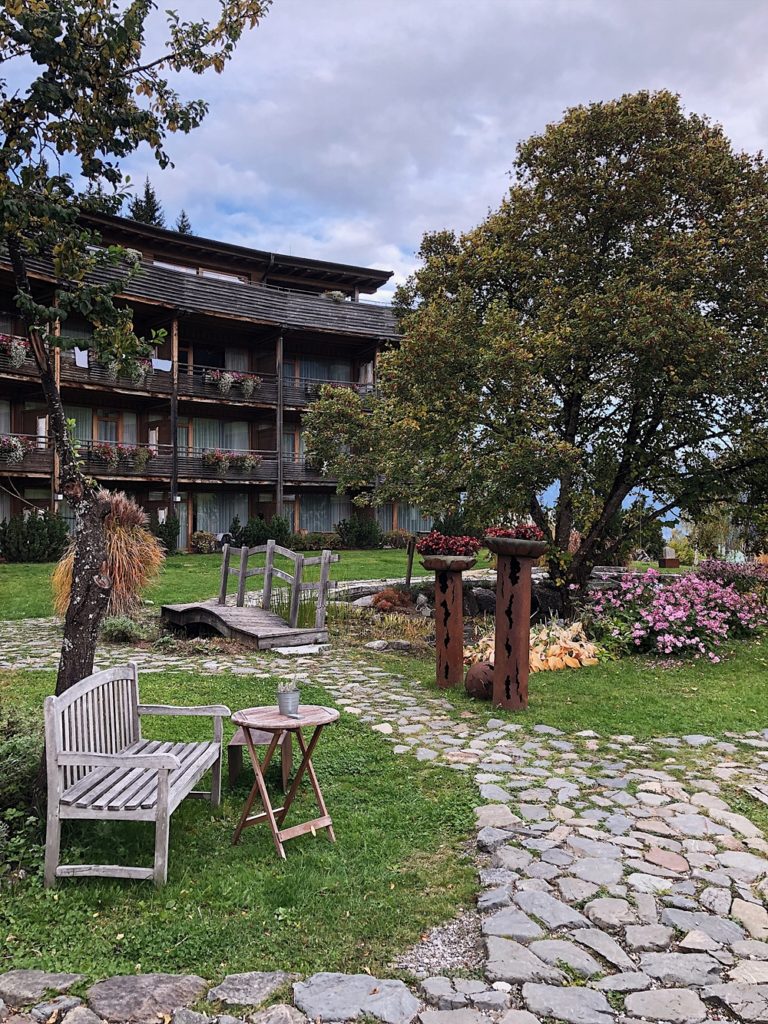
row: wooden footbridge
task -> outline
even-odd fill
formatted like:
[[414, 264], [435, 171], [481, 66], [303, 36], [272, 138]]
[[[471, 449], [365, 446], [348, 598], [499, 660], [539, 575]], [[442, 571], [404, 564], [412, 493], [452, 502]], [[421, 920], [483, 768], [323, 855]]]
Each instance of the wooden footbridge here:
[[[221, 585], [218, 597], [196, 603], [163, 605], [161, 609], [162, 620], [176, 627], [194, 629], [204, 626], [256, 649], [322, 643], [327, 642], [328, 636], [326, 625], [328, 590], [335, 584], [330, 581], [330, 565], [341, 557], [328, 550], [323, 550], [320, 556], [306, 557], [269, 540], [266, 545], [240, 548], [239, 565], [231, 566], [233, 549], [225, 544], [222, 549]], [[273, 581], [276, 577], [290, 585], [288, 621], [271, 609], [273, 596]], [[317, 592], [314, 626], [298, 627], [302, 593]], [[245, 606], [246, 581], [253, 576], [264, 576], [260, 606]], [[236, 605], [226, 605], [230, 574], [238, 577]], [[320, 578], [318, 582], [304, 582], [303, 577], [305, 567], [320, 565]], [[293, 561], [293, 575], [276, 567], [274, 563], [276, 554]], [[256, 554], [265, 554], [265, 566], [248, 568], [249, 559]]]

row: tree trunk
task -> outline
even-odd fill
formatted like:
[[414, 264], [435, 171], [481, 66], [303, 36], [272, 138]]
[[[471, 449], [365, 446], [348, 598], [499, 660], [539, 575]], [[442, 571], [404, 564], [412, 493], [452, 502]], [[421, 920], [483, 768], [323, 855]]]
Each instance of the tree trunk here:
[[[104, 520], [110, 509], [109, 496], [82, 472], [77, 454], [69, 436], [59, 388], [51, 364], [49, 344], [41, 334], [39, 327], [25, 318], [27, 336], [37, 365], [49, 415], [49, 428], [60, 462], [60, 489], [75, 512], [74, 555], [70, 600], [65, 618], [63, 639], [55, 693], [60, 694], [84, 677], [92, 673], [99, 627], [107, 609], [111, 584], [107, 571], [107, 551]], [[10, 237], [7, 242], [17, 289], [32, 296], [22, 247], [18, 238]]]

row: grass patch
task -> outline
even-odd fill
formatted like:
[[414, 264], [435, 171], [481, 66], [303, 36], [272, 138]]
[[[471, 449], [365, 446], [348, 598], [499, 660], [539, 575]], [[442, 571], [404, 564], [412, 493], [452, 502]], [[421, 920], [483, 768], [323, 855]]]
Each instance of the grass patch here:
[[[578, 670], [534, 673], [529, 678], [529, 711], [516, 714], [492, 708], [489, 703], [471, 701], [462, 690], [440, 691], [458, 707], [527, 724], [545, 724], [570, 732], [592, 729], [601, 734], [632, 734], [639, 738], [704, 732], [718, 737], [729, 731], [740, 732], [762, 727], [768, 717], [768, 638], [741, 641], [724, 651], [724, 660], [716, 666], [704, 660], [687, 662], [678, 667], [664, 668], [644, 657], [634, 656]], [[435, 687], [434, 661], [384, 655], [381, 664], [427, 686]]]
[[[231, 846], [231, 836], [253, 776], [245, 771], [233, 792], [225, 784], [223, 808], [217, 813], [201, 801], [186, 801], [171, 818], [169, 886], [157, 892], [150, 883], [99, 880], [63, 881], [55, 891], [43, 890], [41, 877], [34, 875], [3, 892], [0, 901], [0, 971], [25, 967], [84, 973], [91, 981], [111, 974], [156, 971], [192, 971], [214, 981], [227, 973], [281, 968], [307, 973], [318, 970], [383, 970], [396, 953], [417, 941], [424, 930], [452, 916], [474, 894], [474, 871], [460, 848], [473, 830], [473, 786], [462, 774], [422, 765], [409, 756], [396, 757], [383, 739], [350, 715], [343, 714], [339, 723], [325, 732], [314, 759], [338, 838], [333, 845], [322, 835], [289, 841], [284, 864], [277, 859], [268, 830], [259, 826], [246, 830], [239, 846]], [[240, 676], [163, 673], [142, 678], [142, 697], [149, 702], [185, 704], [227, 703], [231, 708], [275, 703], [275, 681]], [[151, 864], [153, 833], [148, 823], [65, 823], [62, 848], [65, 860]], [[52, 672], [0, 672], [0, 700], [38, 709], [53, 683]], [[208, 720], [145, 718], [144, 733], [153, 738], [207, 738]], [[293, 822], [314, 812], [309, 787], [303, 786]], [[307, 702], [329, 703], [326, 691], [308, 686], [302, 698]]]
[[[221, 553], [208, 555], [174, 555], [167, 559], [158, 582], [144, 593], [144, 597], [158, 604], [171, 603], [185, 603], [212, 597], [219, 593]], [[51, 584], [50, 579], [54, 568], [52, 564], [0, 564], [0, 620], [52, 616]], [[341, 581], [404, 577], [407, 565], [406, 553], [401, 549], [340, 551], [340, 561], [331, 565], [331, 579]], [[319, 565], [306, 568], [304, 579], [310, 583], [319, 579]], [[278, 557], [274, 564], [285, 571], [292, 571], [292, 562]], [[249, 590], [261, 589], [261, 577], [249, 579]], [[413, 570], [415, 576], [429, 575], [415, 559]], [[264, 563], [264, 555], [252, 557], [249, 564], [252, 568]], [[235, 593], [237, 588], [236, 576], [230, 576], [229, 593]], [[237, 565], [236, 557], [231, 564]]]

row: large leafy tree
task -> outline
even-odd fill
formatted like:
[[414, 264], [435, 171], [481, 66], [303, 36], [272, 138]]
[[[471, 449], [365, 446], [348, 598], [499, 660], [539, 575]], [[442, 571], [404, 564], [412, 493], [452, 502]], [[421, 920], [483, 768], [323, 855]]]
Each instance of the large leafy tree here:
[[[434, 514], [448, 512], [460, 502], [477, 526], [517, 515], [531, 516], [551, 542], [551, 574], [565, 586], [583, 586], [596, 559], [609, 557], [623, 542], [622, 520], [632, 532], [673, 509], [693, 509], [733, 493], [765, 457], [768, 271], [768, 175], [762, 157], [735, 152], [719, 125], [683, 110], [677, 97], [664, 90], [576, 108], [519, 147], [509, 194], [481, 225], [461, 237], [448, 230], [424, 236], [419, 267], [396, 298], [403, 342], [381, 357], [375, 398], [327, 388], [307, 416], [309, 450], [348, 486], [375, 501], [409, 497]], [[621, 512], [641, 494], [648, 499], [640, 521]]]
[[[146, 352], [146, 343], [135, 335], [130, 310], [115, 299], [128, 275], [139, 271], [129, 252], [100, 245], [100, 238], [79, 219], [81, 209], [104, 208], [104, 192], [118, 194], [125, 189], [124, 161], [140, 147], [148, 146], [161, 168], [170, 162], [165, 146], [169, 132], [189, 132], [200, 123], [208, 109], [202, 99], [183, 100], [171, 80], [182, 73], [222, 72], [244, 30], [256, 26], [271, 0], [219, 0], [216, 20], [184, 21], [175, 11], [166, 11], [166, 41], [150, 51], [146, 38], [147, 23], [156, 10], [152, 0], [5, 0], [0, 16], [0, 55], [6, 77], [0, 84], [0, 231], [3, 250], [0, 258], [9, 260], [16, 286], [16, 300], [39, 373], [60, 466], [60, 487], [76, 513], [75, 552], [71, 598], [66, 616], [57, 693], [92, 671], [98, 626], [107, 606], [110, 581], [104, 570], [106, 553], [103, 523], [110, 503], [84, 472], [69, 434], [54, 370], [55, 348], [66, 343], [66, 316], [76, 312], [94, 324], [93, 347], [99, 359], [130, 362]], [[41, 265], [49, 271], [46, 284], [32, 273]]]

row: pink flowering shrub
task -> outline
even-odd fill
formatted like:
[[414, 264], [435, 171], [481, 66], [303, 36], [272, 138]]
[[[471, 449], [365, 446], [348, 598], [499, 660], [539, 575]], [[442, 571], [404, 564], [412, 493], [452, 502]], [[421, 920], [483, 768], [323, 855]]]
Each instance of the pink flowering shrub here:
[[476, 554], [480, 547], [480, 541], [470, 536], [448, 536], [434, 530], [418, 541], [415, 549], [422, 555], [472, 556]]
[[650, 569], [645, 574], [628, 576], [615, 587], [603, 586], [594, 592], [591, 608], [596, 635], [614, 647], [660, 655], [707, 657], [714, 663], [721, 661], [716, 649], [727, 640], [753, 633], [768, 623], [768, 610], [758, 595], [752, 592], [740, 593], [735, 586], [690, 573], [666, 582], [657, 571]]
[[736, 563], [712, 559], [702, 562], [695, 571], [696, 575], [704, 579], [716, 581], [724, 585], [731, 585], [740, 593], [756, 593], [765, 600], [768, 596], [768, 565], [756, 563]]

